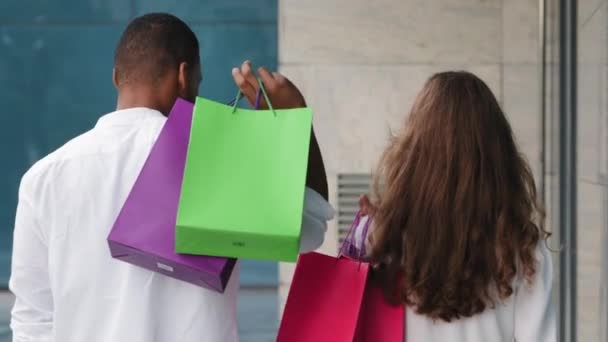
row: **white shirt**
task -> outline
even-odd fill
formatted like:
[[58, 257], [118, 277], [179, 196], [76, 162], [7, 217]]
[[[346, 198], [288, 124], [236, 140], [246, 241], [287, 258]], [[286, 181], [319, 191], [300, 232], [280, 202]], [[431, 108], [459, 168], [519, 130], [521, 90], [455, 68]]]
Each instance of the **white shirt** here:
[[[552, 259], [549, 251], [544, 242], [540, 242], [536, 252], [537, 267], [533, 282], [531, 286], [520, 278], [514, 281], [514, 294], [502, 303], [497, 304], [496, 308], [486, 310], [480, 314], [450, 322], [439, 321], [435, 322], [427, 317], [416, 313], [411, 307], [406, 307], [406, 341], [443, 342], [512, 342], [557, 342], [556, 310], [552, 295], [553, 276]], [[360, 248], [364, 240], [362, 229], [367, 222], [368, 218], [364, 216], [353, 232], [355, 248]]]
[[[204, 342], [237, 341], [236, 305], [239, 282], [238, 262], [224, 294], [191, 285], [111, 258], [106, 238], [166, 119], [160, 112], [144, 108], [135, 108], [115, 112], [102, 117], [94, 129], [76, 138], [34, 165], [23, 177], [19, 192], [19, 201], [16, 218], [10, 287], [16, 298], [11, 321], [14, 341], [93, 342]], [[323, 241], [327, 221], [333, 217], [333, 209], [320, 195], [307, 188], [301, 247], [305, 251], [317, 249]]]

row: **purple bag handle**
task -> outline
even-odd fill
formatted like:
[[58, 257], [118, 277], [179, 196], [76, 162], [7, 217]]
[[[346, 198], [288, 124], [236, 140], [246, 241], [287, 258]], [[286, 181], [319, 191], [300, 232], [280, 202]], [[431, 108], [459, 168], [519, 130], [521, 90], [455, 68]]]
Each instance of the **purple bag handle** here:
[[359, 223], [361, 218], [361, 214], [359, 210], [356, 214], [352, 224], [351, 225], [339, 249], [338, 257], [340, 257], [344, 255], [344, 250], [347, 243], [352, 246], [351, 242], [350, 244], [350, 239], [355, 228]]
[[[349, 229], [339, 250], [338, 257], [345, 256], [345, 250], [347, 243], [351, 247], [357, 247], [355, 242], [354, 245], [352, 241], [354, 230], [359, 224], [361, 220], [361, 213], [362, 212], [358, 211], [350, 228]], [[356, 259], [360, 260], [364, 257], [366, 253], [365, 240], [366, 239], [368, 230], [372, 220], [371, 217], [369, 217], [363, 228], [362, 235], [362, 239], [361, 248], [358, 248], [359, 252]], [[352, 255], [352, 252], [347, 254]]]
[[[259, 109], [261, 102], [262, 93], [263, 94], [264, 94], [267, 99], [267, 96], [265, 93], [265, 90], [262, 83], [258, 79], [260, 86], [256, 95], [256, 97], [254, 105], [254, 109], [257, 110]], [[234, 106], [236, 102], [240, 101], [240, 91], [238, 95], [237, 93], [237, 96], [227, 103], [227, 105], [232, 106]], [[272, 107], [268, 107], [271, 109], [272, 111]], [[267, 101], [269, 104], [268, 100], [268, 98]]]
[[261, 97], [262, 93], [262, 88], [260, 88], [257, 93], [256, 96], [255, 104], [254, 105], [254, 109], [258, 110], [260, 106]]
[[371, 215], [370, 215], [364, 227], [363, 226], [362, 239], [361, 248], [362, 254], [364, 257], [367, 253], [366, 248], [366, 243], [368, 231], [370, 225], [372, 221], [372, 219]]

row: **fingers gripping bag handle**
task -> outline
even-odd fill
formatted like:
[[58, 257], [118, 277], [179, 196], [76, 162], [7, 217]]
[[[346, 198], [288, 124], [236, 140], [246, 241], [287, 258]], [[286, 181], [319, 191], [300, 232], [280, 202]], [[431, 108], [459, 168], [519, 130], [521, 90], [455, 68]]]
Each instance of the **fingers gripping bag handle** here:
[[[276, 117], [276, 113], [271, 103], [265, 88], [262, 81], [258, 78], [258, 82], [259, 88], [255, 98], [254, 109], [258, 110], [260, 107], [262, 94], [268, 106], [268, 109], [272, 111]], [[242, 92], [239, 88], [235, 97], [227, 104], [233, 106], [233, 112], [235, 111], [238, 104], [242, 97]]]

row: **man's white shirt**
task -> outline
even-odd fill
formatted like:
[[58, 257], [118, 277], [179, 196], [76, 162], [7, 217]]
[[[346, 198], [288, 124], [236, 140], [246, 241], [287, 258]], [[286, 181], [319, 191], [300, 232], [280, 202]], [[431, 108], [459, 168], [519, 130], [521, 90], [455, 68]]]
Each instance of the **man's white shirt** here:
[[[240, 266], [236, 265], [226, 290], [222, 294], [173, 279], [111, 258], [106, 238], [166, 119], [160, 112], [145, 107], [115, 111], [102, 117], [93, 129], [69, 142], [34, 165], [23, 177], [19, 192], [19, 202], [16, 216], [10, 289], [16, 296], [11, 322], [14, 341], [92, 342], [96, 341], [129, 342], [217, 342], [238, 340], [236, 316]], [[318, 193], [306, 188], [301, 244], [301, 252], [314, 250], [322, 244], [327, 222], [334, 216], [334, 210]]]

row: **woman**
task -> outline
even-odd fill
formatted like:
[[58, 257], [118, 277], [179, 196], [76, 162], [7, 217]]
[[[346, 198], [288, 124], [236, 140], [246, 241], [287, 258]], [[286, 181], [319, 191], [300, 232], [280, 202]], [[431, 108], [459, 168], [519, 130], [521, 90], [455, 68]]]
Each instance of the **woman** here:
[[537, 197], [533, 176], [527, 163], [516, 146], [511, 128], [495, 97], [484, 82], [469, 72], [443, 72], [431, 77], [415, 101], [403, 131], [394, 138], [383, 154], [375, 183], [374, 203], [363, 197], [361, 203], [363, 213], [373, 215], [373, 227], [366, 242], [371, 250], [370, 260], [374, 268], [374, 277], [391, 302], [406, 305], [407, 340], [431, 342], [448, 341], [512, 341], [523, 342], [556, 341], [555, 309], [552, 300], [552, 262], [546, 243], [549, 234], [543, 228], [544, 216]]

